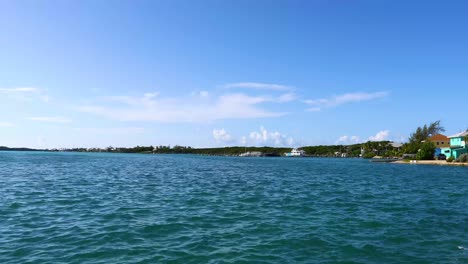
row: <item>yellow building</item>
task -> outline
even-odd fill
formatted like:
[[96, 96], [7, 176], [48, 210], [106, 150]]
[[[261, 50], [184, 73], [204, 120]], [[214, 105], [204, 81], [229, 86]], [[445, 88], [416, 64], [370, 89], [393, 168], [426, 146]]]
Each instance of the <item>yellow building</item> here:
[[429, 138], [429, 141], [433, 142], [436, 148], [441, 148], [450, 147], [450, 139], [446, 136], [441, 134], [437, 134]]

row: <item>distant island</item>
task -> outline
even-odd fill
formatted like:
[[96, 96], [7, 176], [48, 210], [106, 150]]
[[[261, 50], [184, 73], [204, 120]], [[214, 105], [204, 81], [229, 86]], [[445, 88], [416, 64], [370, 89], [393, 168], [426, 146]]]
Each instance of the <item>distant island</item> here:
[[[0, 151], [38, 151], [61, 152], [92, 152], [115, 153], [129, 153], [152, 154], [192, 154], [218, 156], [239, 156], [248, 153], [259, 153], [252, 156], [285, 156], [285, 154], [291, 152], [294, 148], [282, 147], [270, 147], [266, 146], [262, 147], [249, 146], [251, 147], [240, 146], [211, 148], [195, 148], [188, 146], [176, 146], [138, 146], [130, 148], [120, 147], [114, 147], [110, 146], [106, 148], [77, 148], [45, 149], [15, 148], [0, 147]], [[389, 141], [381, 141], [379, 142], [368, 142], [360, 144], [346, 145], [331, 145], [307, 146], [296, 148], [303, 151], [304, 156], [319, 157], [361, 157], [365, 156], [370, 158], [376, 155], [387, 156], [396, 154], [401, 144], [395, 144]]]
[[93, 152], [116, 153], [164, 154], [194, 154], [199, 155], [255, 157], [261, 156], [268, 157], [288, 156], [293, 157], [297, 156], [304, 157], [331, 157], [350, 158], [355, 157], [380, 159], [385, 158], [391, 162], [395, 159], [418, 160], [446, 160], [449, 162], [455, 161], [464, 163], [468, 162], [468, 130], [448, 137], [439, 133], [446, 131], [441, 125], [439, 120], [430, 124], [419, 127], [411, 135], [406, 143], [400, 143], [389, 141], [368, 141], [363, 143], [348, 145], [331, 145], [305, 146], [298, 148], [278, 147], [234, 146], [230, 147], [208, 148], [195, 148], [188, 146], [138, 146], [129, 148], [123, 147], [89, 148], [36, 149], [26, 148], [11, 148], [0, 146], [0, 151], [39, 151], [62, 152]]
[[11, 148], [4, 146], [0, 146], [0, 151], [46, 151], [41, 149], [24, 148]]

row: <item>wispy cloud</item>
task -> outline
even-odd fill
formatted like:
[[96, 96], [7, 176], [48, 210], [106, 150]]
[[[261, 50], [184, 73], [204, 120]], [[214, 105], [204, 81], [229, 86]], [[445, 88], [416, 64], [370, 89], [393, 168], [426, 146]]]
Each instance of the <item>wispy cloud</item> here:
[[14, 127], [14, 124], [10, 122], [0, 122], [0, 127], [5, 127], [3, 128], [8, 127]]
[[49, 102], [51, 98], [47, 95], [45, 90], [34, 87], [18, 87], [14, 88], [0, 88], [0, 94], [2, 94], [7, 98], [11, 98], [21, 100], [32, 100], [36, 98], [37, 98], [44, 102]]
[[306, 110], [313, 112], [317, 112], [325, 108], [330, 108], [339, 106], [344, 104], [368, 101], [385, 97], [389, 95], [389, 92], [380, 91], [382, 92], [366, 93], [361, 92], [353, 93], [348, 93], [327, 98], [307, 100], [303, 101], [310, 106], [312, 106]]
[[284, 91], [290, 91], [294, 90], [294, 87], [284, 85], [267, 83], [247, 82], [241, 82], [239, 83], [233, 83], [227, 84], [222, 87], [230, 89], [233, 88], [239, 88], [252, 89], [263, 90]]
[[286, 113], [268, 110], [261, 105], [268, 102], [273, 103], [278, 103], [281, 101], [290, 100], [290, 98], [286, 98], [270, 96], [253, 96], [241, 93], [235, 93], [210, 97], [203, 100], [191, 97], [183, 98], [163, 98], [159, 96], [147, 96], [148, 94], [139, 97], [129, 96], [118, 96], [106, 97], [98, 104], [82, 105], [77, 108], [79, 111], [93, 114], [114, 120], [125, 121], [150, 121], [180, 123], [185, 122], [209, 122], [217, 120], [232, 119], [243, 119], [284, 116]]
[[51, 116], [42, 116], [40, 117], [31, 117], [25, 118], [28, 120], [40, 122], [53, 123], [70, 123], [73, 122], [69, 119], [64, 117], [55, 116], [49, 117]]

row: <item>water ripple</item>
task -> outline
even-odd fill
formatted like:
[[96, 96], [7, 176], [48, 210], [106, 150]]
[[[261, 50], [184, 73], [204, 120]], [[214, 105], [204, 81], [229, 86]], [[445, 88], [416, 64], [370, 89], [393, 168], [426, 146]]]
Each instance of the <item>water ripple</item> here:
[[195, 156], [56, 153], [0, 152], [0, 263], [266, 263], [468, 263], [468, 252], [463, 245], [468, 244], [468, 174], [466, 168], [372, 164], [363, 160], [205, 157]]

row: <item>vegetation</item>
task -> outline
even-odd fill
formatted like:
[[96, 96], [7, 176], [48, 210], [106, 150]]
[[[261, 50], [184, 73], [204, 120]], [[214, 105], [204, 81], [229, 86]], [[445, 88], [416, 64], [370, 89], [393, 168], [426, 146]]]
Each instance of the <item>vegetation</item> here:
[[[91, 148], [52, 149], [47, 151], [87, 152], [127, 153], [182, 154], [216, 155], [219, 156], [237, 156], [246, 152], [261, 152], [267, 156], [281, 156], [292, 150], [291, 148], [279, 147], [242, 147], [204, 148], [193, 148], [189, 146], [177, 146], [139, 146], [128, 148], [121, 147]], [[301, 148], [308, 156], [323, 157], [335, 157], [337, 153], [340, 157], [343, 152], [348, 157], [359, 157], [363, 148], [365, 152], [365, 157], [371, 158], [377, 155], [386, 156], [395, 156], [399, 153], [392, 147], [389, 141], [382, 141], [380, 142], [368, 142], [360, 144], [346, 145], [334, 145], [306, 146]], [[8, 149], [11, 150], [20, 150], [18, 149]], [[1, 149], [7, 147], [0, 147]]]
[[159, 148], [155, 149], [154, 153], [159, 154], [193, 154], [206, 155], [229, 156], [237, 156], [243, 153], [248, 152], [255, 152], [253, 151], [261, 152], [266, 155], [277, 156], [283, 155], [286, 152], [290, 152], [292, 148], [286, 148], [262, 147], [235, 147], [213, 148], [196, 148], [176, 146], [172, 148]]
[[[106, 148], [79, 148], [65, 149], [59, 150], [61, 151], [76, 152], [102, 152], [121, 153], [151, 153], [153, 150], [153, 146], [138, 146], [131, 148], [122, 148], [124, 147], [115, 148], [111, 146], [110, 146]], [[53, 149], [50, 151], [59, 151], [58, 149]]]
[[354, 144], [356, 145], [351, 145], [347, 146], [343, 145], [328, 145], [310, 146], [302, 147], [301, 149], [305, 151], [307, 155], [315, 156], [330, 157], [335, 156], [335, 153], [346, 153], [348, 156], [355, 157], [359, 156], [361, 152], [361, 144]]
[[385, 157], [392, 156], [395, 151], [390, 141], [379, 141], [381, 142], [368, 141], [362, 145], [362, 149], [363, 148], [365, 153], [364, 157], [366, 158], [367, 157], [371, 158], [376, 155]]
[[465, 154], [460, 155], [456, 160], [456, 162], [460, 162], [464, 163], [468, 162], [468, 154], [465, 153]]
[[403, 152], [413, 154], [418, 153], [418, 150], [421, 149], [422, 145], [423, 145], [423, 141], [425, 141], [430, 137], [445, 131], [444, 127], [441, 126], [440, 121], [436, 121], [428, 125], [424, 125], [423, 127], [418, 127], [414, 133], [412, 133], [409, 139], [409, 142], [404, 145], [403, 148]]
[[[237, 156], [246, 152], [261, 152], [265, 155], [270, 156], [280, 156], [292, 150], [291, 148], [277, 147], [242, 147], [238, 146], [234, 147], [214, 148], [193, 148], [189, 146], [179, 146], [177, 145], [172, 147], [170, 146], [139, 146], [131, 148], [115, 148], [111, 146], [103, 149], [95, 148], [86, 149], [82, 148], [66, 149], [62, 151], [81, 152], [100, 152], [123, 153], [144, 153], [167, 154], [191, 154], [208, 155], [231, 156]], [[364, 148], [368, 156], [383, 155], [387, 153], [393, 153], [394, 150], [389, 143], [389, 141], [385, 141], [381, 142], [368, 142], [364, 144], [345, 145], [311, 146], [302, 147], [301, 149], [305, 151], [307, 155], [311, 156], [328, 157], [334, 157], [336, 153], [346, 153], [348, 157], [359, 157], [361, 153], [361, 148]]]
[[397, 149], [393, 147], [390, 141], [382, 141], [376, 142], [372, 141], [368, 141], [368, 142], [360, 144], [346, 145], [334, 145], [326, 146], [322, 145], [318, 146], [312, 146], [302, 147], [303, 150], [306, 151], [307, 155], [316, 156], [324, 156], [326, 157], [335, 156], [335, 153], [345, 153], [349, 157], [359, 157], [361, 153], [361, 149], [364, 150], [364, 158], [371, 158], [377, 155], [387, 157], [399, 156], [400, 154]]
[[447, 157], [446, 162], [453, 162], [454, 160], [453, 156], [452, 156], [448, 158]]
[[67, 149], [63, 151], [80, 152], [99, 152], [122, 153], [144, 153], [167, 154], [191, 154], [208, 155], [231, 156], [236, 156], [242, 153], [247, 152], [259, 151], [265, 154], [275, 156], [282, 155], [286, 152], [290, 152], [292, 148], [284, 148], [262, 147], [236, 147], [214, 148], [193, 148], [189, 146], [179, 146], [177, 145], [172, 147], [170, 146], [139, 146], [131, 148], [124, 148], [120, 147], [116, 148], [110, 146], [104, 149], [93, 148], [89, 149], [82, 148], [74, 149]]
[[[368, 157], [372, 157], [376, 155], [380, 155], [384, 156], [396, 153], [396, 150], [391, 146], [390, 141], [383, 141], [379, 142], [367, 142], [362, 144], [344, 145], [329, 145], [309, 146], [301, 147], [300, 149], [304, 150], [308, 156], [325, 157], [335, 157], [337, 152], [339, 154], [345, 153], [349, 157], [359, 157], [361, 153], [361, 148], [364, 150]], [[193, 150], [192, 154], [206, 154], [210, 155], [229, 154], [237, 155], [246, 152], [259, 151], [268, 154], [273, 154], [282, 155], [287, 152], [291, 152], [291, 148], [251, 147], [246, 148], [242, 147], [229, 147], [225, 148], [194, 149]]]
[[431, 142], [429, 141], [425, 141], [421, 146], [421, 147], [416, 156], [416, 159], [421, 160], [433, 160], [434, 158], [435, 145]]
[[376, 154], [372, 152], [367, 152], [369, 153], [365, 153], [363, 157], [364, 158], [370, 159], [375, 157], [376, 155]]
[[432, 123], [429, 126], [425, 125], [422, 127], [418, 127], [414, 133], [412, 133], [409, 139], [409, 142], [420, 142], [425, 140], [429, 138], [430, 137], [445, 131], [444, 127], [441, 126], [440, 121], [436, 121]]
[[9, 148], [4, 146], [0, 146], [0, 151], [40, 151], [36, 149], [24, 148]]

